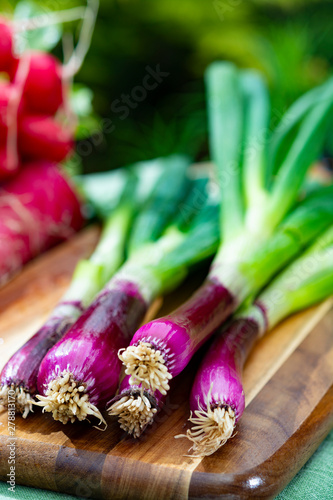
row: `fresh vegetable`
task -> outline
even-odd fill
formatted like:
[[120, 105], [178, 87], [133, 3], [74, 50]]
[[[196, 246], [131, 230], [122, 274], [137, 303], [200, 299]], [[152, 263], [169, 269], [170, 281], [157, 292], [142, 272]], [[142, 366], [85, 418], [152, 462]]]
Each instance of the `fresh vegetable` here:
[[17, 172], [18, 168], [17, 157], [14, 152], [10, 151], [9, 151], [4, 147], [0, 149], [0, 178], [5, 179], [9, 176], [10, 177], [15, 173]]
[[[64, 102], [64, 83], [68, 83], [73, 76], [79, 71], [86, 54], [89, 47], [94, 27], [99, 6], [98, 0], [88, 0], [86, 9], [79, 8], [56, 12], [49, 15], [46, 20], [46, 24], [69, 22], [78, 19], [83, 19], [78, 43], [66, 64], [62, 65], [59, 60], [51, 54], [39, 51], [33, 51], [29, 50], [25, 51], [21, 57], [22, 61], [29, 67], [24, 89], [28, 114], [33, 114], [54, 115]], [[45, 15], [36, 19], [29, 19], [24, 22], [21, 19], [18, 24], [14, 22], [11, 29], [14, 32], [24, 31], [45, 25]], [[14, 83], [18, 73], [14, 73]]]
[[[1, 151], [0, 181], [16, 174], [23, 160], [30, 160], [39, 159], [59, 162], [63, 160], [73, 148], [72, 130], [66, 130], [50, 117], [32, 116], [25, 116], [30, 109], [47, 114], [55, 113], [56, 109], [50, 111], [48, 103], [42, 104], [47, 96], [48, 102], [57, 99], [56, 89], [51, 87], [47, 81], [53, 77], [49, 73], [50, 68], [46, 65], [38, 75], [36, 60], [42, 58], [56, 61], [50, 54], [41, 54], [37, 56], [26, 54], [19, 59], [13, 83], [5, 83], [0, 85], [0, 113]], [[35, 78], [41, 88], [36, 89], [35, 101], [31, 95], [31, 88]], [[60, 79], [60, 91], [62, 88], [62, 83]], [[35, 102], [39, 103], [39, 108], [34, 104]], [[30, 78], [35, 73], [35, 77]]]
[[[32, 411], [32, 400], [37, 388], [37, 376], [40, 363], [47, 352], [66, 332], [87, 307], [124, 260], [125, 241], [127, 236], [129, 224], [135, 212], [148, 196], [161, 172], [161, 165], [158, 159], [153, 161], [144, 162], [106, 173], [85, 175], [75, 179], [75, 183], [79, 186], [82, 197], [85, 201], [85, 210], [105, 220], [104, 227], [98, 245], [89, 259], [80, 261], [77, 265], [69, 288], [49, 316], [46, 322], [33, 337], [28, 340], [9, 360], [0, 374], [0, 404], [6, 405], [8, 398], [8, 389], [16, 392], [16, 411], [22, 413], [24, 418]], [[150, 179], [156, 179], [152, 184]]]
[[[258, 163], [255, 169], [240, 146], [252, 143], [257, 131], [268, 118], [265, 96], [261, 95], [265, 88], [263, 84], [258, 85], [258, 76], [240, 72], [230, 63], [213, 63], [206, 73], [210, 132], [211, 154], [217, 169], [216, 177], [220, 188], [223, 201], [221, 213], [221, 232], [223, 240], [205, 283], [188, 301], [166, 317], [155, 320], [141, 327], [134, 336], [129, 347], [119, 355], [133, 384], [165, 393], [169, 388], [169, 380], [181, 372], [201, 345], [210, 337], [218, 326], [247, 299], [261, 288], [272, 276], [276, 265], [267, 264], [274, 253], [262, 254], [262, 258], [257, 260], [262, 248], [274, 246], [274, 235], [278, 226], [294, 203], [309, 166], [319, 155], [324, 143], [329, 121], [333, 111], [333, 79], [328, 82], [319, 102], [314, 102], [312, 107], [304, 115], [288, 148], [288, 152], [280, 165], [273, 185], [266, 186], [265, 140], [256, 146], [264, 151], [257, 153]], [[244, 186], [243, 179], [249, 179], [253, 176], [249, 186]], [[248, 101], [242, 112], [239, 103]], [[242, 196], [243, 190], [247, 192], [245, 204]], [[279, 262], [279, 254], [273, 260]], [[247, 191], [255, 189], [254, 195]]]
[[2, 151], [2, 159], [0, 171], [0, 181], [8, 177], [12, 177], [18, 171], [20, 164], [17, 148], [18, 122], [22, 116], [23, 106], [23, 89], [26, 76], [27, 68], [19, 64], [17, 82], [15, 84], [2, 83], [0, 86], [0, 143]]
[[189, 420], [194, 426], [187, 431], [186, 437], [193, 443], [192, 449], [194, 456], [205, 456], [210, 455], [220, 448], [234, 433], [235, 426], [244, 412], [245, 400], [242, 382], [242, 372], [245, 361], [252, 347], [256, 341], [283, 319], [293, 313], [323, 300], [333, 294], [333, 226], [322, 235], [316, 243], [279, 275], [264, 291], [253, 304], [240, 310], [230, 324], [221, 330], [212, 344], [201, 363], [192, 387], [190, 399], [191, 416]]
[[[319, 235], [331, 225], [333, 218], [333, 186], [319, 188], [306, 198], [285, 220], [279, 227], [274, 235], [253, 257], [253, 261], [245, 263], [243, 270], [246, 274], [253, 289], [258, 291], [270, 277], [272, 277]], [[141, 383], [135, 384], [135, 379], [145, 375], [142, 364], [138, 362], [136, 376], [131, 374], [126, 376], [120, 387], [119, 396], [110, 402], [109, 413], [118, 416], [122, 428], [137, 437], [143, 432], [147, 425], [152, 424], [154, 416], [160, 409], [164, 402], [164, 397], [168, 389], [166, 385], [155, 392], [151, 389], [152, 383], [140, 387]], [[154, 351], [155, 357], [151, 359], [155, 366], [155, 384], [159, 377], [165, 377], [166, 367], [160, 363], [160, 349]], [[178, 349], [183, 352], [184, 365], [187, 361], [185, 357], [189, 351], [187, 345], [181, 343], [182, 338], [178, 338], [179, 342]], [[131, 356], [131, 347], [120, 356]], [[177, 366], [182, 366], [177, 360], [177, 365], [173, 367], [172, 375], [176, 374]], [[170, 366], [175, 356], [167, 359]], [[173, 333], [171, 329], [167, 341], [172, 337]], [[173, 351], [168, 351], [173, 355], [174, 349], [170, 342], [167, 347], [172, 346]], [[203, 325], [206, 320], [203, 312], [202, 317]], [[160, 320], [156, 320], [152, 323], [158, 325]], [[148, 351], [150, 347], [146, 342], [145, 347]], [[260, 262], [260, 267], [255, 263]], [[184, 251], [180, 254], [184, 257]], [[136, 402], [140, 399], [140, 404]]]
[[[184, 232], [173, 226], [172, 231], [170, 225], [164, 235], [155, 242], [156, 227], [161, 231], [162, 221], [155, 219], [156, 226], [149, 225], [153, 241], [147, 243], [147, 230], [143, 243], [136, 248], [122, 267], [98, 295], [91, 305], [61, 340], [50, 350], [41, 363], [38, 378], [39, 398], [44, 411], [52, 412], [54, 419], [64, 422], [86, 419], [90, 415], [97, 417], [101, 423], [106, 424], [100, 411], [114, 394], [118, 386], [121, 364], [117, 356], [118, 350], [128, 345], [132, 335], [143, 319], [152, 301], [159, 295], [173, 288], [184, 279], [188, 270], [188, 262], [173, 258], [178, 254], [178, 250], [187, 240], [187, 234], [191, 234], [191, 228]], [[160, 196], [162, 182], [171, 188], [166, 197], [170, 200], [169, 192], [174, 192], [174, 207], [176, 211], [181, 192], [172, 190], [172, 185], [177, 186], [182, 190], [183, 186], [175, 176], [184, 176], [188, 163], [182, 158], [174, 158], [166, 162], [177, 162], [177, 169], [166, 169], [154, 194], [163, 202]], [[190, 238], [192, 250], [187, 257], [190, 262], [198, 261], [214, 252], [218, 243], [218, 236], [215, 223], [209, 218], [206, 224], [211, 227], [211, 239], [194, 240]], [[152, 206], [156, 206], [154, 195], [144, 210], [150, 213]], [[169, 211], [160, 213], [167, 223], [170, 215]], [[196, 230], [195, 221], [192, 231]]]
[[32, 409], [32, 401], [37, 389], [37, 375], [40, 364], [47, 351], [59, 340], [88, 306], [95, 296], [120, 266], [124, 258], [124, 250], [129, 224], [135, 208], [135, 185], [134, 178], [130, 177], [125, 186], [120, 202], [107, 219], [98, 244], [94, 252], [88, 260], [81, 260], [77, 265], [69, 288], [49, 316], [46, 322], [8, 361], [0, 374], [0, 404], [6, 405], [9, 390], [16, 392], [16, 411], [21, 413], [25, 419]]
[[[63, 102], [63, 88], [61, 72], [62, 71], [60, 62], [51, 54], [42, 52], [36, 52], [28, 51], [21, 57], [22, 63], [28, 65], [28, 71], [25, 83], [24, 90], [26, 109], [26, 113], [31, 114], [40, 114], [53, 116], [57, 111]], [[17, 76], [16, 74], [14, 78], [14, 83]]]
[[43, 161], [31, 163], [12, 180], [2, 187], [0, 191], [0, 284], [4, 283], [16, 273], [29, 260], [56, 243], [69, 238], [75, 232], [83, 226], [80, 203], [73, 187], [55, 164]]
[[42, 159], [57, 162], [61, 162], [72, 152], [74, 148], [73, 131], [58, 124], [54, 118], [45, 116], [25, 116], [19, 123], [18, 145], [19, 151], [23, 158], [32, 160], [37, 159]]
[[[25, 161], [39, 159], [60, 162], [72, 152], [74, 144], [75, 120], [69, 105], [69, 90], [72, 79], [81, 66], [89, 46], [98, 8], [98, 0], [88, 0], [87, 8], [78, 8], [51, 14], [45, 18], [30, 19], [17, 22], [0, 20], [0, 71], [7, 71], [10, 82], [0, 85], [0, 181], [14, 176]], [[83, 19], [79, 41], [71, 54], [65, 54], [67, 61], [64, 65], [54, 56], [45, 52], [27, 49], [21, 54], [13, 54], [13, 41], [18, 32], [37, 28], [48, 23], [73, 21], [75, 19]], [[57, 120], [53, 119], [57, 112]], [[61, 107], [62, 114], [58, 113]]]
[[6, 19], [0, 18], [0, 72], [7, 71], [10, 69], [12, 63], [13, 57], [13, 34], [12, 29], [8, 23]]
[[122, 381], [119, 388], [119, 394], [109, 401], [107, 405], [109, 415], [117, 417], [120, 427], [126, 432], [136, 438], [140, 437], [149, 424], [153, 423], [155, 415], [161, 410], [165, 402], [165, 396], [158, 391], [153, 392], [149, 389], [144, 390], [138, 385], [132, 385], [130, 382], [130, 376], [126, 375]]

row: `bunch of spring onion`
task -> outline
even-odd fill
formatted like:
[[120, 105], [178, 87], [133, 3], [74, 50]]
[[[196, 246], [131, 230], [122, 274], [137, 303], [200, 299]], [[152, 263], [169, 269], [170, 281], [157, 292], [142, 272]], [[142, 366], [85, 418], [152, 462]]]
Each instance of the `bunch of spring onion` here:
[[[215, 63], [208, 68], [206, 76], [211, 156], [216, 168], [216, 177], [223, 201], [220, 222], [222, 243], [205, 282], [189, 300], [169, 315], [146, 324], [137, 331], [127, 349], [120, 352], [119, 357], [126, 367], [130, 385], [139, 386], [152, 392], [158, 391], [164, 396], [169, 389], [169, 380], [181, 372], [199, 348], [228, 317], [247, 299], [258, 292], [280, 266], [271, 264], [270, 252], [263, 251], [259, 259], [261, 249], [271, 248], [281, 222], [294, 205], [308, 169], [313, 162], [319, 158], [327, 133], [329, 121], [333, 114], [333, 79], [329, 80], [314, 92], [304, 96], [292, 106], [285, 119], [273, 134], [269, 136], [269, 109], [267, 91], [261, 78], [255, 72], [238, 70], [230, 63]], [[294, 241], [290, 244], [299, 248], [299, 235], [292, 232], [289, 236]], [[292, 252], [284, 256], [283, 240], [278, 259], [292, 256]]]
[[[85, 175], [75, 180], [87, 204], [87, 210], [97, 215], [105, 222], [97, 247], [89, 259], [83, 259], [77, 264], [69, 288], [52, 311], [44, 325], [12, 356], [2, 370], [0, 376], [0, 404], [7, 406], [8, 390], [16, 392], [16, 411], [21, 413], [25, 419], [32, 409], [32, 400], [37, 390], [37, 375], [40, 364], [49, 349], [60, 339], [83, 312], [123, 262], [125, 255], [125, 244], [130, 222], [137, 210], [149, 195], [166, 164], [161, 158], [148, 162], [141, 162], [125, 169], [120, 169], [106, 173]], [[36, 180], [43, 195], [49, 201], [44, 177], [48, 171], [44, 165], [37, 171]], [[57, 190], [58, 196], [61, 192], [61, 205], [66, 211], [66, 217], [70, 213], [64, 192], [60, 190], [61, 185]], [[31, 167], [20, 174], [19, 178], [33, 175], [34, 171]], [[29, 193], [25, 183], [24, 192]]]
[[32, 409], [32, 399], [37, 389], [37, 376], [40, 363], [47, 352], [65, 333], [87, 307], [94, 297], [120, 266], [124, 257], [124, 247], [130, 220], [134, 210], [134, 198], [133, 183], [131, 180], [126, 187], [118, 205], [107, 218], [97, 247], [89, 259], [83, 259], [77, 265], [70, 286], [51, 313], [45, 323], [32, 338], [27, 341], [9, 360], [2, 370], [0, 376], [0, 404], [6, 406], [8, 399], [8, 391], [15, 391], [16, 397], [16, 411], [21, 413], [25, 419]]
[[[261, 282], [266, 277], [267, 281], [303, 250], [331, 225], [333, 220], [333, 186], [318, 188], [306, 197], [285, 219], [279, 226], [274, 235], [265, 245], [255, 253], [252, 260], [244, 264], [244, 269], [252, 281]], [[166, 389], [152, 391], [149, 387], [144, 388], [139, 384], [134, 384], [128, 374], [121, 383], [119, 393], [110, 403], [109, 413], [118, 417], [121, 428], [138, 438], [146, 427], [153, 422], [154, 416], [164, 406]], [[183, 340], [186, 336], [182, 338], [178, 337], [180, 352], [184, 347]], [[136, 401], [145, 401], [138, 409]], [[157, 350], [156, 357], [160, 356]], [[256, 264], [260, 261], [260, 267]]]
[[[40, 366], [38, 377], [38, 405], [43, 407], [43, 411], [52, 412], [53, 418], [64, 423], [96, 417], [101, 424], [107, 425], [100, 410], [104, 408], [105, 404], [115, 393], [118, 386], [121, 367], [117, 354], [120, 349], [127, 346], [132, 336], [142, 321], [149, 307], [156, 297], [172, 289], [182, 281], [187, 274], [189, 266], [213, 254], [217, 249], [219, 238], [217, 220], [217, 210], [206, 204], [198, 212], [196, 191], [204, 189], [206, 183], [190, 181], [186, 174], [189, 163], [188, 159], [181, 157], [171, 157], [166, 164], [165, 171], [145, 208], [137, 216], [135, 225], [145, 229], [138, 233], [134, 226], [133, 235], [127, 260], [61, 340], [46, 354]], [[185, 201], [190, 209], [185, 211], [187, 216], [185, 221], [180, 210], [185, 191], [187, 195]], [[184, 250], [188, 253], [186, 261], [168, 257]], [[171, 220], [171, 208], [175, 215], [174, 221]]]
[[242, 382], [242, 372], [245, 361], [254, 343], [283, 319], [293, 313], [325, 299], [333, 294], [333, 225], [316, 240], [316, 242], [274, 279], [252, 304], [242, 308], [228, 325], [218, 333], [200, 365], [192, 387], [190, 399], [191, 416], [189, 420], [194, 426], [187, 431], [186, 437], [193, 443], [192, 450], [194, 456], [205, 456], [210, 455], [220, 448], [233, 435], [236, 424], [242, 416], [245, 406], [245, 400]]

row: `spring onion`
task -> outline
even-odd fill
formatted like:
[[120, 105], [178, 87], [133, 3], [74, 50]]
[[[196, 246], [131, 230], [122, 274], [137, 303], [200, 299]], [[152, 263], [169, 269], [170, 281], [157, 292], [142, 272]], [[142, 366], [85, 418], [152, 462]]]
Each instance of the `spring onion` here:
[[0, 404], [6, 405], [7, 401], [8, 389], [16, 392], [16, 410], [22, 413], [25, 419], [32, 409], [32, 401], [37, 389], [37, 377], [39, 366], [46, 353], [66, 332], [88, 306], [97, 294], [120, 266], [124, 258], [125, 241], [127, 236], [130, 221], [137, 210], [148, 197], [158, 180], [163, 169], [163, 162], [160, 158], [152, 161], [138, 163], [129, 167], [105, 173], [90, 174], [78, 177], [74, 179], [86, 204], [85, 211], [106, 221], [99, 242], [95, 250], [89, 259], [80, 261], [77, 265], [69, 288], [49, 316], [46, 322], [33, 337], [28, 340], [9, 360], [0, 374]]
[[[169, 258], [171, 254], [176, 255], [179, 247], [185, 244], [188, 234], [194, 234], [196, 227], [195, 216], [188, 230], [184, 232], [174, 226], [172, 231], [170, 225], [161, 238], [155, 240], [156, 228], [153, 224], [149, 226], [152, 240], [147, 243], [147, 229], [142, 245], [138, 245], [125, 263], [97, 296], [89, 307], [67, 333], [47, 354], [41, 364], [38, 377], [39, 400], [38, 405], [43, 407], [43, 411], [52, 412], [53, 418], [64, 423], [84, 420], [90, 416], [99, 419], [99, 423], [106, 425], [104, 418], [100, 410], [114, 394], [118, 386], [121, 364], [117, 356], [118, 350], [127, 346], [133, 334], [143, 319], [149, 306], [156, 297], [173, 288], [184, 279], [188, 271], [188, 264], [181, 259]], [[218, 244], [218, 234], [213, 220], [212, 239], [191, 241], [191, 251], [188, 255], [190, 264], [215, 252]], [[162, 180], [172, 190], [175, 174], [174, 170], [167, 170], [154, 193], [160, 198]], [[149, 213], [156, 204], [154, 196], [144, 209]], [[167, 224], [169, 218], [169, 212], [162, 211], [161, 215]], [[155, 219], [155, 223], [161, 231], [161, 220]], [[183, 176], [186, 170], [178, 169], [178, 175]], [[174, 198], [178, 204], [179, 198], [178, 193], [174, 192]], [[182, 191], [183, 187], [177, 179], [177, 184]], [[206, 224], [212, 226], [210, 218]], [[166, 191], [169, 200], [171, 195]]]
[[[319, 188], [310, 195], [292, 212], [285, 219], [271, 239], [253, 256], [253, 260], [243, 264], [243, 271], [247, 276], [253, 290], [253, 298], [266, 282], [301, 252], [319, 235], [329, 227], [333, 219], [333, 186]], [[155, 365], [154, 380], [142, 387], [141, 380], [146, 376], [144, 363], [139, 360], [135, 366], [136, 371], [127, 369], [127, 374], [120, 387], [119, 395], [109, 403], [109, 414], [118, 416], [121, 427], [138, 438], [146, 427], [153, 422], [154, 416], [162, 407], [168, 387], [169, 378], [165, 364], [160, 363], [161, 356], [159, 348], [151, 352], [151, 362]], [[179, 343], [183, 339], [178, 338], [179, 344], [178, 349], [183, 352], [182, 363], [186, 364], [186, 357], [190, 352], [185, 344]], [[150, 389], [159, 377], [164, 379], [164, 385], [158, 390]], [[131, 347], [121, 353], [120, 358], [131, 357]], [[151, 344], [146, 342], [142, 347], [150, 354]], [[173, 353], [169, 351], [171, 358], [168, 359], [170, 367]], [[183, 366], [177, 361], [179, 371]], [[255, 264], [260, 261], [260, 268]], [[203, 313], [202, 322], [206, 321]], [[152, 324], [159, 324], [159, 319]], [[136, 403], [139, 398], [141, 404]], [[170, 338], [173, 333], [171, 329]], [[133, 350], [137, 352], [134, 345]], [[174, 371], [173, 375], [178, 372]], [[141, 330], [145, 329], [145, 325]]]
[[221, 330], [205, 355], [194, 380], [190, 398], [191, 415], [189, 420], [194, 426], [187, 431], [186, 437], [193, 443], [192, 450], [194, 456], [205, 456], [210, 455], [220, 448], [234, 433], [235, 426], [244, 412], [245, 400], [242, 382], [242, 372], [245, 361], [255, 342], [283, 319], [293, 313], [323, 300], [333, 294], [333, 227], [331, 227], [300, 257], [285, 269], [259, 296], [253, 304], [239, 311], [231, 323]]
[[[210, 337], [218, 326], [247, 299], [273, 276], [272, 266], [266, 263], [280, 259], [272, 250], [265, 259], [264, 269], [258, 255], [266, 247], [270, 248], [278, 227], [295, 202], [308, 168], [319, 155], [326, 137], [329, 120], [333, 111], [333, 81], [329, 81], [325, 90], [325, 95], [304, 114], [287, 154], [280, 165], [273, 185], [269, 191], [261, 181], [265, 176], [266, 161], [261, 161], [255, 172], [258, 179], [255, 189], [260, 190], [260, 203], [252, 203], [245, 207], [242, 198], [243, 187], [242, 179], [250, 178], [245, 169], [252, 168], [252, 163], [244, 160], [239, 144], [240, 131], [246, 131], [240, 144], [247, 144], [247, 138], [252, 136], [251, 126], [257, 127], [257, 120], [245, 119], [248, 126], [244, 127], [244, 113], [255, 113], [253, 106], [247, 106], [241, 115], [238, 104], [230, 107], [230, 103], [243, 101], [242, 72], [237, 72], [230, 64], [214, 63], [207, 71], [208, 108], [212, 157], [217, 169], [217, 177], [223, 201], [221, 216], [222, 243], [214, 260], [205, 283], [188, 301], [166, 317], [155, 320], [141, 327], [134, 336], [128, 348], [119, 354], [133, 385], [141, 384], [143, 388], [164, 393], [169, 389], [169, 380], [181, 372], [201, 345]], [[258, 99], [258, 93], [264, 86], [256, 86], [254, 101], [256, 113], [263, 113], [263, 124], [267, 115], [266, 106], [262, 105], [263, 99]], [[252, 76], [247, 73], [247, 89], [252, 92], [248, 80]]]
[[51, 313], [43, 326], [11, 357], [2, 370], [0, 376], [0, 404], [6, 406], [8, 399], [8, 391], [14, 391], [16, 396], [16, 411], [21, 413], [25, 419], [32, 410], [32, 400], [37, 390], [37, 375], [40, 364], [47, 351], [61, 338], [87, 307], [97, 293], [111, 277], [120, 266], [124, 258], [124, 247], [130, 221], [134, 211], [134, 196], [135, 180], [130, 178], [119, 203], [106, 220], [98, 245], [89, 259], [81, 260], [76, 266], [70, 286]]

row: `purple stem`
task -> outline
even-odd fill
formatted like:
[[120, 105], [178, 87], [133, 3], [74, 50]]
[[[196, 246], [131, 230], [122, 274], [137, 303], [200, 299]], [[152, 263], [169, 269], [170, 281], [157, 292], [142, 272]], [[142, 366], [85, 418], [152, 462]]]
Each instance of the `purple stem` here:
[[211, 395], [209, 403], [212, 408], [222, 405], [229, 405], [235, 413], [236, 421], [241, 417], [245, 407], [245, 398], [242, 383], [242, 372], [245, 361], [260, 333], [260, 328], [257, 322], [252, 318], [240, 318], [232, 321], [226, 329], [221, 332], [213, 342], [201, 363], [195, 377], [191, 392], [190, 401], [190, 407], [193, 412], [201, 407], [207, 409], [207, 395], [211, 389]]
[[63, 315], [58, 315], [59, 308], [63, 306], [69, 306], [72, 314], [77, 309], [81, 313], [83, 309], [79, 301], [64, 301], [59, 304], [52, 315], [46, 322], [21, 348], [16, 351], [3, 368], [0, 375], [0, 386], [10, 386], [13, 384], [17, 387], [21, 387], [33, 396], [36, 392], [37, 388], [37, 377], [40, 364], [46, 354], [63, 336], [73, 324], [73, 314]]
[[172, 313], [166, 316], [148, 323], [138, 330], [131, 341], [131, 345], [137, 345], [140, 341], [149, 343], [163, 354], [166, 366], [173, 377], [179, 374], [186, 366], [194, 354], [213, 333], [218, 326], [227, 319], [236, 307], [236, 301], [227, 289], [216, 279], [207, 279], [204, 283], [191, 298]]
[[97, 406], [104, 404], [114, 395], [118, 385], [121, 368], [121, 363], [117, 355], [119, 349], [127, 346], [133, 334], [145, 316], [148, 306], [142, 297], [137, 286], [131, 282], [123, 281], [118, 281], [116, 286], [111, 289], [106, 288], [100, 293], [91, 305], [80, 317], [67, 333], [48, 353], [41, 364], [38, 376], [38, 389], [40, 394], [45, 394], [48, 384], [66, 370], [71, 372], [77, 382], [84, 384], [91, 403]]

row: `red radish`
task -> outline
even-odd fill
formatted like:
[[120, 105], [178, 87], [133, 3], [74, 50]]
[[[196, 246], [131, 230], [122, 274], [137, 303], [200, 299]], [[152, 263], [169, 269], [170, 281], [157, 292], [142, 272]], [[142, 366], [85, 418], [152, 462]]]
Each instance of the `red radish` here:
[[5, 19], [0, 18], [0, 71], [8, 71], [11, 67], [14, 56], [13, 55], [13, 35], [12, 30], [8, 23], [7, 23]]
[[0, 137], [2, 137], [2, 133], [4, 128], [6, 128], [7, 124], [7, 112], [9, 99], [11, 92], [12, 88], [10, 84], [6, 83], [1, 83], [0, 86]]
[[2, 83], [0, 86], [0, 180], [3, 180], [16, 173], [19, 167], [19, 160], [17, 150], [17, 125], [18, 119], [22, 114], [23, 105], [22, 102], [22, 97], [19, 86], [7, 83]]
[[14, 80], [18, 67], [20, 60], [20, 58], [13, 56], [12, 60], [6, 72], [8, 75], [11, 82]]
[[4, 185], [0, 193], [0, 283], [4, 283], [29, 260], [56, 243], [69, 237], [82, 226], [83, 221], [79, 201], [71, 185], [56, 165], [46, 161], [27, 164], [14, 179]]
[[[62, 76], [62, 70], [61, 63], [52, 55], [48, 53], [27, 51], [21, 58], [29, 63], [29, 68], [24, 88], [24, 94], [27, 104], [27, 111], [32, 114], [54, 115], [59, 108], [63, 101]], [[17, 72], [14, 79], [16, 80]]]
[[4, 147], [0, 149], [0, 180], [2, 181], [16, 174], [19, 168], [19, 165], [17, 161], [17, 155], [13, 152]]
[[[0, 143], [3, 144], [3, 140], [4, 134], [7, 129], [8, 123], [8, 107], [10, 100], [15, 99], [14, 93], [18, 90], [17, 87], [12, 84], [7, 83], [0, 83]], [[19, 116], [22, 112], [22, 105], [19, 105]]]
[[19, 126], [18, 143], [19, 153], [24, 157], [30, 159], [44, 159], [52, 161], [60, 162], [67, 157], [74, 147], [74, 143], [71, 131], [63, 127], [55, 121], [53, 117], [39, 116], [25, 116], [20, 122]]

